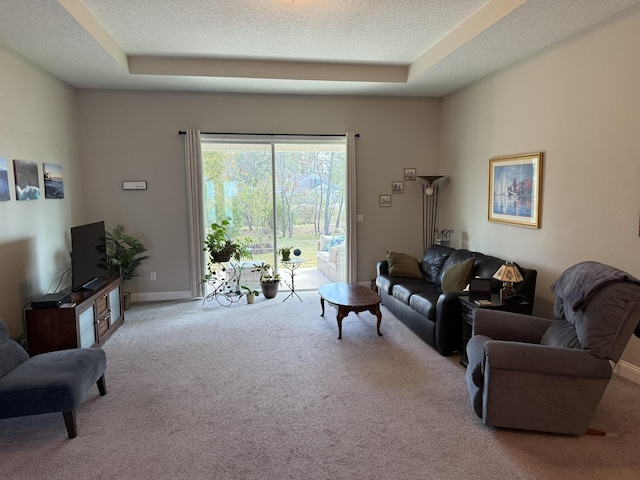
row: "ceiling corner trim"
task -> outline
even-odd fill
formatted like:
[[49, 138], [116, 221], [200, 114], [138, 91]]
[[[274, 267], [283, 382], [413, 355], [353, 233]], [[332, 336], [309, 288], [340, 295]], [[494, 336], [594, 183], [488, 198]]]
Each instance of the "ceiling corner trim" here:
[[357, 82], [392, 83], [407, 83], [408, 67], [403, 65], [348, 64], [344, 63], [321, 62], [253, 60], [224, 58], [192, 57], [130, 56], [129, 61], [129, 70], [130, 74], [145, 75], [243, 78], [264, 79]]
[[437, 43], [426, 51], [410, 65], [408, 76], [409, 81], [414, 79], [470, 41], [475, 37], [528, 1], [529, 0], [492, 0], [477, 11], [461, 24], [450, 32]]
[[81, 0], [57, 0], [60, 5], [65, 8], [78, 24], [80, 24], [120, 66], [124, 71], [129, 72], [129, 64], [127, 55], [109, 33], [103, 27]]

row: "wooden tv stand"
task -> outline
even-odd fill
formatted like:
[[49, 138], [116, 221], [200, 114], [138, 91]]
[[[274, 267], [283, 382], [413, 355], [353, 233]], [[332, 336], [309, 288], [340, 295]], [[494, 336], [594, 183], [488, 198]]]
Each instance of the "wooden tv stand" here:
[[103, 277], [108, 282], [102, 287], [93, 291], [80, 291], [71, 293], [71, 306], [66, 307], [34, 309], [30, 307], [25, 310], [28, 353], [32, 356], [42, 353], [53, 351], [80, 347], [85, 348], [100, 347], [124, 321], [123, 296], [122, 279], [113, 277]]

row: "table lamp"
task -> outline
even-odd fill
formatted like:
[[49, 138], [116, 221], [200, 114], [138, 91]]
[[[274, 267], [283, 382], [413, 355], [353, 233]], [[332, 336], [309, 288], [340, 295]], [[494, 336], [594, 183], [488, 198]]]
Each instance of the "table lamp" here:
[[503, 287], [500, 291], [500, 299], [503, 300], [505, 298], [515, 294], [515, 289], [513, 288], [513, 284], [524, 280], [517, 267], [511, 262], [504, 263], [493, 276], [493, 278], [503, 282]]

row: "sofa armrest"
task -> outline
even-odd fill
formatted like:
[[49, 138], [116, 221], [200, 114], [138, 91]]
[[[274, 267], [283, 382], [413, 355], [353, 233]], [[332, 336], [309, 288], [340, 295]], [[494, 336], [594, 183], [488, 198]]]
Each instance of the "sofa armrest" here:
[[612, 371], [610, 364], [606, 359], [597, 358], [587, 351], [580, 349], [564, 348], [517, 342], [489, 340], [484, 344], [485, 372], [489, 369], [547, 374], [557, 376], [607, 379], [611, 377]]
[[534, 343], [539, 343], [544, 333], [554, 321], [551, 320], [522, 314], [486, 309], [478, 308], [475, 314], [473, 331], [474, 335], [484, 335], [495, 340], [501, 340]]
[[387, 259], [382, 261], [378, 261], [376, 265], [376, 269], [377, 275], [388, 275], [389, 273], [388, 263]]
[[340, 254], [344, 251], [344, 243], [331, 247], [329, 250], [329, 262], [332, 263], [339, 263], [340, 259], [344, 256]]
[[459, 300], [459, 296], [468, 295], [468, 292], [459, 291], [459, 292], [450, 291], [441, 293], [438, 299], [436, 307], [438, 316], [452, 317], [455, 316], [459, 321], [461, 318], [461, 314], [462, 310], [460, 301]]
[[449, 355], [454, 352], [462, 349], [462, 307], [458, 297], [462, 295], [467, 295], [468, 292], [459, 292], [445, 292], [440, 294], [436, 303], [435, 326], [435, 333], [437, 349], [442, 355]]

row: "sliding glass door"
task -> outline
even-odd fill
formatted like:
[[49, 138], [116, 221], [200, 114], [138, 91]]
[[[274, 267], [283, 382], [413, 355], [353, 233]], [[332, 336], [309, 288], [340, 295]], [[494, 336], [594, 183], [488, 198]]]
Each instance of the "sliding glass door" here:
[[[249, 237], [253, 259], [247, 263], [265, 262], [280, 268], [278, 250], [287, 247], [293, 251], [300, 250], [299, 257], [305, 261], [297, 271], [296, 289], [314, 289], [327, 282], [347, 281], [348, 257], [346, 237], [347, 169], [345, 137], [316, 137], [268, 138], [217, 136], [202, 135], [204, 227], [206, 232], [210, 224], [225, 218], [231, 219], [233, 237]], [[285, 272], [280, 272], [283, 278], [287, 279]]]

